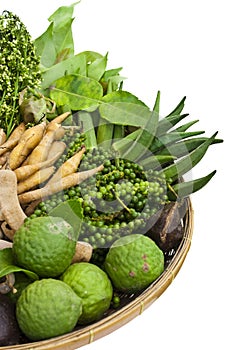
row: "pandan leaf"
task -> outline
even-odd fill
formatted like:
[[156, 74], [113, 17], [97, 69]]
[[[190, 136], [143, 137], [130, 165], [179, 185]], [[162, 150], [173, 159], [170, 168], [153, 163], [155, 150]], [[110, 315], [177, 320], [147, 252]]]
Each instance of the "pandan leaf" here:
[[129, 134], [123, 138], [115, 141], [113, 144], [113, 149], [117, 152], [119, 156], [122, 156], [132, 144], [136, 139], [142, 130], [138, 129], [133, 132]]
[[175, 129], [174, 131], [181, 132], [187, 131], [189, 128], [198, 122], [199, 122], [199, 120], [196, 120], [189, 122]]
[[0, 278], [1, 278], [11, 273], [21, 272], [25, 273], [29, 277], [34, 280], [38, 280], [39, 279], [38, 275], [33, 272], [22, 268], [17, 266], [14, 264], [14, 260], [12, 252], [12, 248], [6, 248], [2, 250], [0, 250]]
[[[162, 155], [172, 155], [178, 158], [182, 157], [193, 151], [195, 149], [209, 139], [206, 137], [199, 137], [197, 138], [193, 138], [182, 141], [177, 142], [173, 144], [169, 145], [169, 148], [164, 148], [163, 150], [159, 150], [159, 154]], [[214, 139], [212, 143], [212, 144], [221, 143], [224, 141], [221, 139]]]
[[155, 104], [153, 110], [154, 111], [158, 114], [159, 117], [160, 109], [160, 91], [158, 91], [157, 94]]
[[139, 163], [142, 167], [143, 165], [144, 170], [148, 170], [151, 169], [153, 170], [161, 168], [162, 165], [173, 162], [173, 161], [177, 158], [171, 155], [153, 155], [139, 161]]
[[216, 170], [206, 176], [192, 181], [183, 182], [172, 186], [172, 187], [168, 192], [168, 196], [171, 201], [175, 200], [178, 198], [182, 198], [187, 197], [193, 193], [203, 188], [212, 178], [215, 174]]
[[150, 117], [147, 122], [145, 126], [141, 128], [140, 132], [137, 137], [136, 139], [128, 149], [123, 155], [123, 157], [132, 161], [136, 161], [147, 154], [148, 155], [150, 147], [155, 137], [158, 125], [159, 115], [159, 110], [160, 94], [158, 91], [157, 95], [155, 105]]
[[175, 108], [170, 114], [165, 117], [167, 118], [173, 116], [175, 116], [180, 115], [183, 110], [185, 103], [186, 97], [184, 97]]
[[168, 148], [168, 151], [170, 145], [182, 140], [187, 138], [200, 135], [204, 133], [204, 131], [183, 132], [178, 132], [175, 131], [162, 135], [154, 140], [154, 141], [151, 145], [151, 149], [150, 147], [151, 152], [156, 153], [160, 153], [161, 150], [165, 148]]
[[180, 159], [175, 163], [169, 166], [162, 170], [160, 171], [167, 177], [165, 178], [170, 179], [173, 181], [177, 179], [186, 173], [190, 170], [202, 159], [206, 152], [209, 146], [211, 145], [217, 134], [216, 132], [212, 137], [206, 140], [205, 142], [195, 149], [190, 153], [181, 159]]
[[166, 118], [161, 119], [159, 122], [158, 128], [157, 131], [157, 136], [160, 136], [166, 133], [182, 120], [188, 116], [190, 114], [184, 114], [182, 115], [173, 115]]

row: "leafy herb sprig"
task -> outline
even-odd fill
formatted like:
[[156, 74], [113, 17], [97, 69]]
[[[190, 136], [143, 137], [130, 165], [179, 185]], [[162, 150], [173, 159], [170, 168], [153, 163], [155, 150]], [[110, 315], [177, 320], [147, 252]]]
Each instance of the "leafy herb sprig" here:
[[20, 123], [21, 117], [19, 111], [19, 96], [20, 92], [27, 88], [32, 89], [39, 87], [41, 81], [41, 77], [39, 69], [39, 65], [40, 59], [36, 56], [33, 42], [30, 35], [25, 26], [21, 21], [18, 16], [8, 11], [4, 11], [0, 17], [0, 128], [3, 128], [8, 136], [9, 136], [14, 127]]

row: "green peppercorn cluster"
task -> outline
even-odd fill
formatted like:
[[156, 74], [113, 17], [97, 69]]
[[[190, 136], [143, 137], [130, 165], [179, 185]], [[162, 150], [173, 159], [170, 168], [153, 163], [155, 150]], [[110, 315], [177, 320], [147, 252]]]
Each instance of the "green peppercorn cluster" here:
[[5, 10], [0, 17], [0, 100], [0, 127], [4, 129], [8, 136], [14, 127], [20, 122], [19, 105], [19, 93], [26, 88], [34, 89], [39, 87], [41, 76], [39, 69], [39, 59], [36, 55], [34, 45], [28, 32], [25, 26], [17, 16]]
[[85, 171], [103, 164], [104, 169], [84, 182], [65, 191], [52, 196], [44, 202], [40, 203], [32, 216], [36, 216], [47, 215], [48, 212], [63, 201], [70, 199], [76, 199], [82, 204], [84, 216], [84, 221], [81, 228], [79, 239], [90, 243], [95, 249], [100, 248], [107, 248], [118, 238], [122, 236], [137, 232], [144, 233], [150, 228], [153, 223], [152, 218], [156, 213], [168, 200], [166, 193], [167, 187], [167, 183], [165, 178], [154, 171], [145, 171], [140, 165], [124, 159], [116, 158], [113, 153], [98, 148], [94, 148], [86, 153], [81, 163], [79, 171]]
[[[108, 247], [118, 238], [122, 236], [137, 232], [146, 233], [152, 217], [168, 200], [166, 195], [167, 185], [165, 178], [155, 172], [147, 172], [138, 164], [129, 161], [125, 159], [120, 159], [108, 154], [109, 159], [104, 161], [104, 169], [99, 173], [78, 186], [75, 196], [82, 197], [85, 222], [82, 226], [80, 237], [79, 238], [92, 244], [94, 248], [104, 248]], [[84, 168], [89, 168], [91, 159], [95, 160], [95, 167], [107, 156], [107, 151], [93, 150], [84, 159], [82, 166]]]

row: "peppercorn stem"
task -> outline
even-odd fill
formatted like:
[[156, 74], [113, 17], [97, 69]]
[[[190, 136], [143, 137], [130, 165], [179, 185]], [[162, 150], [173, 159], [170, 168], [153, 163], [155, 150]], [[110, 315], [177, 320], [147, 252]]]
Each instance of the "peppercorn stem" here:
[[121, 204], [124, 209], [126, 209], [130, 214], [130, 210], [120, 198], [116, 193], [114, 190], [113, 192], [115, 195], [117, 201]]

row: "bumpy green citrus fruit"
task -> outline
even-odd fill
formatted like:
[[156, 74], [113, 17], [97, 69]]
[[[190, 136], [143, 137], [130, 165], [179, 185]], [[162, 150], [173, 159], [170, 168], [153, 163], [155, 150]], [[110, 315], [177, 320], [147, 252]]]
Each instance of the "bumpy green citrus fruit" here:
[[49, 278], [33, 282], [23, 290], [16, 304], [16, 315], [19, 326], [23, 333], [31, 340], [39, 340], [46, 339], [67, 333], [73, 330], [82, 311], [82, 301], [70, 287], [62, 281]]
[[117, 239], [110, 248], [105, 260], [104, 267], [112, 282], [116, 289], [126, 292], [128, 291], [133, 292], [139, 291], [145, 288], [159, 276], [164, 271], [164, 257], [163, 253], [153, 241], [149, 238], [140, 234], [133, 234]]
[[66, 268], [70, 265], [75, 252], [76, 242], [73, 236], [73, 227], [63, 219], [58, 217], [39, 217], [25, 222], [14, 235], [13, 252], [16, 263], [20, 266], [36, 273], [41, 277], [56, 277], [63, 273]]
[[60, 278], [71, 287], [82, 300], [83, 304], [83, 309], [82, 314], [78, 321], [79, 324], [87, 324], [99, 320], [103, 315], [105, 311], [109, 308], [112, 297], [113, 291], [111, 283], [106, 273], [94, 264], [82, 262], [83, 263], [77, 263], [70, 266], [68, 268]]

